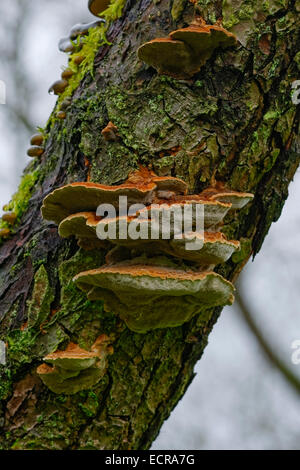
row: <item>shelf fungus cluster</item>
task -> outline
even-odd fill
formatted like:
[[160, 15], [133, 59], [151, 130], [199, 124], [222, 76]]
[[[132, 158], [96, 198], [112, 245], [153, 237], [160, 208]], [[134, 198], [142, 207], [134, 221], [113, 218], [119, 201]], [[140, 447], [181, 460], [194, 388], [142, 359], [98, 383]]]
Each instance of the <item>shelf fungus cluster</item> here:
[[44, 141], [44, 136], [41, 134], [36, 134], [31, 137], [31, 138], [30, 142], [31, 146], [27, 151], [27, 155], [30, 157], [35, 158], [39, 158], [43, 155], [44, 151], [44, 145], [43, 147]]
[[106, 372], [107, 366], [107, 356], [112, 353], [112, 346], [109, 345], [110, 341], [106, 335], [101, 335], [95, 342], [89, 351], [82, 349], [76, 344], [70, 342], [65, 350], [59, 350], [46, 356], [44, 359], [45, 363], [41, 365], [37, 368], [37, 373], [46, 386], [53, 392], [59, 394], [63, 393], [69, 395], [75, 394], [80, 391], [89, 389], [99, 382]]
[[189, 79], [195, 74], [199, 72], [201, 68], [212, 55], [217, 48], [226, 48], [236, 45], [237, 41], [235, 36], [224, 28], [219, 24], [211, 25], [206, 24], [202, 18], [196, 18], [190, 26], [171, 32], [168, 38], [156, 38], [142, 45], [138, 50], [138, 55], [140, 59], [149, 65], [155, 68], [159, 74], [168, 75], [178, 79]]
[[[64, 238], [75, 236], [82, 248], [94, 247], [100, 242], [112, 247], [106, 257], [106, 264], [98, 269], [80, 273], [73, 279], [77, 286], [86, 293], [89, 300], [103, 300], [106, 309], [119, 315], [131, 330], [141, 333], [157, 328], [178, 326], [189, 320], [203, 308], [232, 304], [234, 297], [234, 286], [213, 270], [216, 265], [227, 261], [241, 246], [237, 240], [228, 240], [220, 230], [224, 217], [231, 209], [241, 209], [253, 198], [252, 194], [229, 190], [219, 184], [196, 195], [187, 195], [187, 185], [183, 180], [172, 177], [159, 177], [146, 168], [141, 167], [129, 175], [125, 183], [115, 186], [109, 186], [93, 183], [73, 183], [55, 190], [45, 198], [42, 209], [43, 217], [59, 225], [59, 235]], [[190, 210], [192, 233], [183, 231], [178, 237], [176, 224], [171, 225], [166, 237], [164, 220], [172, 221], [179, 208], [182, 214], [187, 206]], [[168, 218], [153, 224], [153, 210], [162, 211]], [[203, 230], [197, 232], [198, 220], [201, 216]], [[114, 211], [106, 217], [108, 204]], [[190, 247], [191, 233], [196, 246]], [[126, 199], [125, 215], [121, 200]], [[102, 204], [105, 210], [100, 214], [98, 209]], [[100, 231], [105, 237], [99, 237]]]

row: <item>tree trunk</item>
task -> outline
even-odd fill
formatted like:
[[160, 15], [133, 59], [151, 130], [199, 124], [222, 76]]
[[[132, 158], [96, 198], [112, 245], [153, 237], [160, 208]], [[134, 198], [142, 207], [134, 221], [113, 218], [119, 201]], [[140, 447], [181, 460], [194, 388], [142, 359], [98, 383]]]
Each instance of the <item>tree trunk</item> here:
[[[110, 25], [107, 36], [112, 45], [94, 45], [97, 53], [90, 52], [94, 70], [85, 70], [75, 91], [65, 120], [57, 119], [55, 109], [47, 127], [46, 151], [42, 157], [29, 164], [13, 207], [18, 209], [19, 222], [0, 248], [0, 339], [7, 344], [7, 364], [0, 366], [0, 449], [149, 449], [162, 424], [183, 395], [194, 377], [193, 367], [200, 358], [221, 309], [204, 309], [189, 322], [180, 327], [155, 330], [145, 334], [132, 333], [114, 313], [105, 312], [100, 301], [88, 302], [85, 295], [74, 286], [72, 278], [81, 271], [98, 267], [104, 262], [105, 250], [82, 251], [73, 240], [62, 240], [58, 235], [56, 225], [43, 221], [40, 214], [41, 203], [48, 193], [66, 183], [86, 180], [107, 184], [121, 183], [139, 163], [153, 169], [157, 174], [177, 176], [188, 182], [190, 194], [200, 193], [215, 179], [233, 189], [255, 193], [254, 201], [239, 212], [227, 216], [223, 230], [230, 238], [241, 240], [242, 250], [215, 270], [233, 282], [251, 255], [255, 255], [259, 250], [272, 222], [278, 219], [288, 193], [288, 186], [299, 164], [299, 113], [291, 98], [292, 82], [299, 77], [299, 59], [296, 24], [300, 6], [291, 1], [250, 2], [246, 0], [198, 0], [198, 11], [210, 25], [223, 17], [223, 26], [236, 34], [240, 42], [237, 47], [217, 51], [191, 80], [179, 80], [161, 75], [138, 59], [137, 48], [155, 37], [166, 37], [170, 31], [189, 25], [193, 18], [195, 5], [185, 0], [128, 0], [120, 17]], [[46, 354], [65, 347], [71, 340], [87, 350], [101, 333], [112, 338], [114, 352], [109, 358], [109, 366], [104, 378], [90, 390], [68, 395], [51, 393], [35, 372]], [[114, 143], [105, 141], [101, 132], [110, 120], [117, 126], [120, 139]], [[33, 326], [27, 320], [34, 318]]]

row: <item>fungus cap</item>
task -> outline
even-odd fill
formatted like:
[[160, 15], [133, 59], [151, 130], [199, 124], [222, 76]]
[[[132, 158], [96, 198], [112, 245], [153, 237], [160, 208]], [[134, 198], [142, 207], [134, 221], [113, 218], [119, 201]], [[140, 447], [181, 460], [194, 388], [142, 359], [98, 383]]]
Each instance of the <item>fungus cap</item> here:
[[[155, 239], [151, 239], [151, 219], [142, 220], [126, 217], [121, 218], [103, 220], [104, 230], [107, 234], [107, 240], [116, 245], [133, 249], [148, 253], [163, 253], [168, 254], [176, 258], [187, 260], [204, 265], [216, 265], [225, 262], [231, 257], [233, 253], [240, 249], [240, 242], [233, 240], [229, 240], [220, 232], [210, 232], [186, 234], [183, 233], [180, 238], [170, 229], [170, 239], [165, 239], [161, 225], [158, 235]], [[144, 236], [147, 235], [147, 238], [132, 239], [128, 230], [129, 224], [136, 222], [138, 229]], [[120, 227], [123, 221], [127, 226], [127, 238], [120, 238]], [[110, 224], [116, 224], [116, 230], [115, 236], [109, 236], [110, 232]]]
[[32, 146], [27, 150], [27, 154], [28, 156], [33, 158], [42, 156], [44, 152], [44, 148], [39, 146]]
[[67, 80], [71, 78], [74, 74], [74, 73], [70, 68], [69, 70], [68, 68], [64, 70], [61, 75], [61, 78]]
[[89, 0], [88, 3], [88, 7], [91, 13], [96, 16], [98, 17], [103, 11], [107, 9], [110, 4], [110, 0]]
[[159, 74], [168, 75], [178, 79], [187, 79], [193, 76], [199, 69], [199, 60], [197, 60], [192, 50], [188, 45], [181, 41], [174, 40], [169, 38], [156, 38], [140, 46], [138, 50], [138, 57], [149, 65], [155, 68]]
[[206, 232], [203, 234], [194, 234], [196, 240], [203, 241], [203, 246], [200, 245], [199, 249], [187, 249], [191, 242], [189, 241], [188, 234], [181, 237], [183, 238], [171, 240], [170, 245], [170, 249], [168, 253], [180, 258], [203, 264], [211, 265], [215, 265], [226, 262], [231, 257], [233, 253], [240, 249], [240, 242], [233, 240], [229, 240], [220, 232]]
[[72, 214], [62, 221], [59, 225], [58, 231], [61, 238], [68, 238], [75, 235], [78, 238], [84, 239], [95, 238], [96, 236], [96, 229], [97, 225], [100, 220], [94, 212], [79, 212], [81, 213]]
[[73, 64], [79, 65], [84, 61], [85, 57], [86, 56], [81, 55], [74, 57], [73, 61], [75, 63]]
[[44, 140], [44, 136], [41, 134], [35, 134], [31, 137], [30, 144], [34, 146], [41, 146], [43, 144]]
[[94, 386], [104, 376], [107, 366], [107, 355], [111, 353], [109, 338], [105, 335], [101, 335], [93, 344], [90, 352], [82, 349], [74, 343], [70, 343], [65, 351], [57, 351], [47, 356], [43, 359], [53, 365], [43, 364], [37, 368], [37, 373], [46, 386], [54, 393], [63, 393], [71, 395], [83, 390], [87, 390]]
[[205, 59], [209, 58], [214, 50], [219, 47], [229, 47], [235, 45], [237, 41], [235, 35], [218, 25], [192, 24], [190, 26], [171, 32], [170, 37], [174, 40], [179, 40], [190, 46], [197, 56], [203, 55]]
[[188, 190], [188, 186], [182, 179], [168, 176], [161, 176], [161, 177], [154, 175], [152, 179], [156, 184], [157, 186], [157, 191], [158, 193], [162, 192], [166, 193], [167, 192], [173, 192], [176, 194], [186, 195]]
[[135, 265], [126, 262], [81, 273], [75, 277], [74, 281], [79, 288], [86, 292], [90, 300], [103, 300], [107, 309], [118, 313], [130, 329], [137, 332], [145, 332], [152, 329], [179, 326], [200, 312], [202, 308], [232, 304], [234, 288], [232, 284], [217, 273], [211, 272], [203, 272], [185, 271], [168, 267], [140, 265]]
[[66, 112], [61, 110], [62, 111], [58, 111], [57, 116], [57, 118], [62, 120], [66, 118], [67, 114], [66, 116]]
[[105, 370], [97, 367], [93, 367], [80, 371], [68, 371], [55, 367], [48, 366], [47, 364], [43, 364], [37, 368], [37, 373], [43, 382], [53, 393], [60, 394], [72, 395], [84, 390], [88, 390], [98, 383], [104, 375]]
[[155, 184], [151, 183], [144, 186], [136, 187], [131, 183], [117, 186], [109, 186], [86, 182], [87, 183], [74, 183], [67, 185], [55, 190], [47, 196], [44, 200], [42, 208], [42, 214], [44, 219], [52, 221], [59, 224], [62, 220], [75, 213], [87, 211], [96, 211], [100, 204], [108, 203], [117, 206], [119, 201], [119, 196], [127, 196], [129, 204], [150, 202], [152, 193], [155, 188]]
[[9, 212], [2, 215], [2, 220], [12, 225], [16, 222], [17, 218], [17, 215], [13, 212]]
[[96, 211], [100, 204], [109, 203], [118, 207], [119, 200], [119, 196], [127, 196], [129, 205], [137, 203], [146, 204], [152, 202], [156, 190], [171, 188], [176, 189], [178, 193], [186, 192], [187, 188], [186, 183], [179, 179], [168, 177], [160, 178], [146, 168], [141, 168], [131, 173], [125, 183], [115, 186], [110, 186], [87, 182], [72, 183], [55, 190], [45, 198], [42, 208], [42, 214], [45, 219], [59, 223], [70, 215], [80, 212]]
[[96, 230], [99, 219], [95, 213], [89, 212], [82, 212], [84, 213], [73, 214], [65, 219], [60, 223], [58, 231], [60, 236], [63, 238], [68, 238], [75, 235], [79, 247], [87, 251], [90, 251], [94, 249], [106, 248], [110, 245], [108, 241], [99, 239], [97, 236]]
[[10, 229], [4, 228], [2, 229], [0, 229], [0, 238], [5, 238], [9, 237], [11, 233]]
[[230, 32], [218, 25], [206, 25], [204, 21], [196, 22], [187, 27], [169, 33], [169, 38], [157, 38], [142, 45], [138, 50], [138, 54], [139, 58], [156, 69], [161, 74], [169, 75], [178, 79], [184, 79], [191, 78], [195, 73], [199, 72], [201, 68], [210, 57], [215, 49], [219, 47], [228, 47], [236, 44], [236, 37]]
[[231, 209], [241, 209], [251, 201], [254, 197], [253, 193], [248, 193], [240, 192], [225, 188], [223, 185], [218, 185], [215, 187], [210, 187], [204, 190], [200, 195], [201, 196], [206, 197], [213, 201], [217, 201], [226, 203], [230, 203], [232, 205]]
[[44, 357], [44, 361], [58, 367], [66, 370], [75, 371], [80, 371], [91, 367], [95, 365], [98, 356], [98, 352], [92, 352], [82, 349], [77, 345], [73, 343], [69, 343], [68, 347], [64, 351], [59, 350]]
[[49, 89], [48, 92], [51, 94], [57, 95], [62, 94], [68, 85], [68, 81], [64, 79], [62, 79], [53, 83]]
[[[209, 228], [216, 225], [220, 224], [230, 209], [232, 204], [208, 199], [199, 195], [192, 195], [190, 196], [182, 196], [176, 197], [171, 200], [155, 201], [159, 209], [162, 203], [164, 207], [164, 211], [168, 211], [172, 212], [175, 206], [180, 206], [183, 214], [184, 206], [192, 206], [193, 227], [196, 223], [197, 211], [197, 206], [203, 206], [204, 212], [204, 228]], [[151, 212], [152, 208], [150, 206], [138, 211], [138, 214], [144, 218], [151, 218]]]

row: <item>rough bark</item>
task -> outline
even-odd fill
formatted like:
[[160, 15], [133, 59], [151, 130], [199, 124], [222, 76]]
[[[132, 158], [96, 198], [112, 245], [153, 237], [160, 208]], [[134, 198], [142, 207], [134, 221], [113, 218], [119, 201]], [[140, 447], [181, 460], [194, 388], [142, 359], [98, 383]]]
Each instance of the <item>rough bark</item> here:
[[[136, 52], [139, 45], [156, 37], [164, 37], [172, 30], [188, 24], [193, 16], [194, 6], [185, 0], [127, 1], [122, 17], [111, 25], [108, 36], [113, 45], [101, 47], [94, 58], [94, 75], [87, 73], [75, 92], [65, 121], [53, 120], [48, 126], [49, 135], [44, 157], [26, 168], [26, 173], [34, 176], [34, 187], [29, 204], [13, 236], [0, 247], [0, 339], [7, 343], [8, 364], [0, 367], [0, 449], [148, 449], [157, 435], [163, 422], [183, 395], [194, 377], [193, 369], [207, 344], [208, 336], [220, 314], [220, 309], [201, 310], [189, 323], [177, 328], [158, 330], [143, 335], [133, 333], [112, 313], [104, 312], [101, 302], [87, 303], [85, 295], [73, 286], [72, 277], [80, 271], [99, 266], [104, 261], [105, 251], [83, 252], [74, 242], [59, 239], [56, 226], [41, 220], [40, 209], [43, 198], [52, 190], [67, 182], [86, 180], [89, 172], [91, 181], [109, 184], [120, 183], [140, 163], [154, 169], [157, 173], [178, 176], [188, 182], [191, 193], [196, 193], [208, 186], [212, 178], [223, 181], [231, 188], [255, 193], [254, 202], [225, 220], [224, 233], [242, 241], [242, 251], [216, 270], [228, 279], [235, 280], [250, 255], [258, 252], [272, 222], [278, 219], [288, 194], [288, 186], [299, 164], [299, 112], [291, 100], [291, 83], [300, 76], [296, 25], [299, 8], [294, 1], [272, 0], [267, 2], [234, 0], [198, 0], [200, 14], [211, 23], [223, 16], [223, 26], [236, 33], [241, 43], [237, 48], [217, 52], [191, 81], [181, 81], [161, 76], [138, 60]], [[45, 354], [74, 341], [87, 349], [102, 332], [113, 338], [114, 353], [109, 359], [109, 368], [104, 378], [92, 390], [69, 396], [52, 394], [34, 372]], [[121, 139], [117, 142], [105, 142], [100, 132], [110, 119], [117, 126]], [[26, 327], [29, 309], [41, 317], [39, 327]], [[181, 148], [176, 154], [170, 150], [175, 147]]]

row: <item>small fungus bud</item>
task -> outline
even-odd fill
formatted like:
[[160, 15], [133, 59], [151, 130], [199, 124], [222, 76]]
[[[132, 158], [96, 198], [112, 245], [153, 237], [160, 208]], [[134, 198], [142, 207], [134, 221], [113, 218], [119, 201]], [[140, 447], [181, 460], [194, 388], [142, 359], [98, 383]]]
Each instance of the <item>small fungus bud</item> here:
[[85, 57], [81, 55], [79, 56], [78, 56], [74, 58], [74, 63], [77, 65], [79, 65], [84, 61]]
[[62, 94], [68, 85], [68, 81], [64, 79], [56, 81], [51, 87], [50, 86], [48, 93], [54, 95], [58, 95]]
[[69, 80], [74, 74], [74, 73], [71, 69], [67, 69], [63, 71], [61, 75], [61, 78], [65, 80]]
[[44, 148], [43, 148], [39, 146], [31, 146], [27, 151], [27, 155], [30, 157], [40, 157], [44, 152]]
[[17, 217], [15, 213], [13, 212], [7, 212], [9, 213], [5, 213], [2, 217], [2, 220], [10, 224], [11, 225], [13, 225], [16, 221]]
[[0, 229], [0, 238], [5, 238], [9, 237], [10, 233], [11, 233], [9, 229], [5, 228], [4, 229]]
[[66, 112], [64, 111], [60, 111], [57, 113], [57, 117], [62, 120], [66, 118]]
[[31, 145], [36, 146], [41, 146], [43, 144], [44, 140], [44, 136], [41, 134], [36, 134], [32, 136], [30, 141]]

